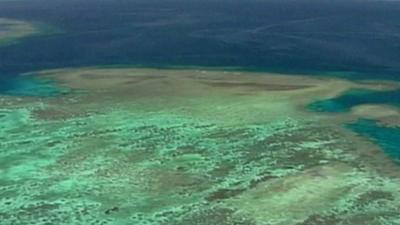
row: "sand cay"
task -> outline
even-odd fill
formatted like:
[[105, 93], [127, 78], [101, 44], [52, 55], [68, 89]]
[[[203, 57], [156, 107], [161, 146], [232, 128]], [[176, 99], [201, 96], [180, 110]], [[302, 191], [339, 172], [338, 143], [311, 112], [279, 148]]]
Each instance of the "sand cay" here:
[[[255, 73], [196, 70], [170, 70], [119, 68], [82, 68], [44, 71], [35, 74], [41, 79], [54, 80], [64, 91], [62, 95], [49, 97], [0, 96], [0, 161], [1, 165], [0, 190], [0, 219], [7, 224], [142, 224], [267, 225], [400, 224], [400, 169], [380, 148], [367, 139], [344, 128], [343, 122], [371, 116], [370, 109], [359, 108], [347, 113], [322, 114], [305, 110], [306, 106], [315, 100], [335, 97], [353, 88], [383, 90], [397, 88], [384, 82], [357, 83], [342, 79]], [[395, 109], [383, 107], [375, 117], [384, 118], [394, 115]]]

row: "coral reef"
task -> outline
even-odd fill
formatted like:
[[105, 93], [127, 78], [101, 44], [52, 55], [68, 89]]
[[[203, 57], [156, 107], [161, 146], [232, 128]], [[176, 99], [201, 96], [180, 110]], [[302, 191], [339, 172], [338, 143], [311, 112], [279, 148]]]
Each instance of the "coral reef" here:
[[318, 98], [334, 97], [349, 89], [364, 85], [344, 80], [311, 78], [303, 76], [263, 75], [218, 71], [84, 68], [71, 70], [57, 70], [38, 73], [43, 79], [55, 79], [64, 91], [60, 95], [42, 96], [0, 96], [0, 220], [3, 225], [20, 224], [74, 224], [97, 225], [115, 224], [254, 225], [329, 225], [400, 224], [400, 168], [369, 140], [346, 129], [332, 117], [304, 110], [304, 106]]

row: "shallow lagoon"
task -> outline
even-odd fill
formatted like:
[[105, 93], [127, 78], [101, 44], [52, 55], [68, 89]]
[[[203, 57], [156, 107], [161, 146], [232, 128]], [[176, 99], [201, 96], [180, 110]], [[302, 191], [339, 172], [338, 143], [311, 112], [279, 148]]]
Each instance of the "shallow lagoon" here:
[[[398, 107], [400, 104], [400, 90], [384, 91], [360, 90], [351, 90], [343, 94], [331, 99], [319, 100], [312, 103], [307, 107], [312, 111], [330, 113], [339, 113], [350, 112], [352, 108], [361, 105], [368, 105], [372, 104], [381, 105], [385, 104]], [[399, 142], [400, 128], [397, 124], [395, 127], [390, 127], [384, 126], [377, 121], [369, 120], [359, 120], [346, 126], [359, 134], [365, 135], [371, 138], [382, 147], [389, 156], [393, 157], [396, 161], [400, 159], [400, 146]]]
[[376, 121], [366, 120], [360, 120], [355, 123], [347, 125], [349, 128], [360, 134], [369, 136], [381, 146], [389, 156], [394, 158], [396, 161], [400, 162], [399, 137], [400, 139], [400, 128], [387, 127], [379, 125]]
[[351, 90], [335, 98], [317, 101], [309, 105], [310, 110], [321, 112], [343, 112], [350, 111], [352, 107], [359, 105], [366, 104], [386, 104], [398, 106], [400, 105], [400, 90], [384, 91], [360, 90]]

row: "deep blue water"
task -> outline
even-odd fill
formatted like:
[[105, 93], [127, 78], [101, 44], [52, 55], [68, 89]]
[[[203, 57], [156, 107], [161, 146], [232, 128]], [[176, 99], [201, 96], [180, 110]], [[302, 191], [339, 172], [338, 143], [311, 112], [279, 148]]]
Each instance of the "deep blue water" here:
[[169, 0], [20, 0], [18, 1], [0, 1], [0, 17], [17, 18], [47, 24], [63, 32], [46, 36], [30, 38], [17, 45], [0, 48], [0, 73], [4, 76], [14, 76], [22, 72], [71, 66], [77, 66], [121, 64], [152, 66], [179, 66], [192, 65], [197, 66], [240, 67], [246, 70], [262, 70], [313, 74], [334, 73], [354, 79], [371, 78], [399, 79], [400, 63], [400, 1], [338, 0], [333, 1], [323, 0]]

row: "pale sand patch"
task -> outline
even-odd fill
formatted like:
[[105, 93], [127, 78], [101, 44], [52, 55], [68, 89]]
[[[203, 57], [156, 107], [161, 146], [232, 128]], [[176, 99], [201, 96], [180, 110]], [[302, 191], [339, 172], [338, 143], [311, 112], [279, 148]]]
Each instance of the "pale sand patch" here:
[[386, 105], [365, 104], [363, 105], [356, 106], [351, 109], [351, 114], [357, 117], [362, 118], [371, 119], [379, 121], [382, 125], [392, 127], [400, 126], [400, 109], [397, 107]]
[[195, 95], [210, 94], [204, 90], [210, 91], [221, 90], [228, 93], [240, 95], [253, 94], [261, 94], [266, 93], [270, 95], [276, 94], [298, 98], [304, 97], [327, 98], [336, 96], [351, 88], [361, 88], [373, 90], [389, 90], [393, 89], [393, 84], [377, 81], [374, 83], [357, 83], [342, 79], [317, 77], [297, 75], [287, 75], [268, 73], [236, 72], [229, 72], [206, 70], [179, 70], [124, 68], [80, 68], [78, 69], [69, 69], [51, 70], [40, 72], [39, 75], [55, 79], [62, 84], [72, 88], [90, 90], [90, 91], [123, 92], [128, 91], [134, 87], [145, 86], [143, 92], [135, 91], [130, 92], [130, 94], [146, 95], [155, 92], [169, 94], [184, 92]]
[[378, 91], [384, 91], [395, 90], [400, 88], [400, 82], [396, 81], [388, 80], [376, 81], [378, 80], [363, 80], [365, 81], [360, 81], [358, 82], [366, 87], [370, 87], [366, 89], [368, 89]]
[[260, 224], [290, 225], [304, 221], [309, 216], [326, 211], [333, 207], [337, 203], [336, 201], [348, 195], [350, 190], [353, 185], [350, 185], [351, 179], [348, 174], [351, 173], [352, 168], [344, 164], [331, 164], [329, 165], [316, 167], [298, 174], [268, 181], [260, 184], [255, 188], [244, 193], [236, 199], [226, 201], [227, 205], [237, 208], [246, 215], [250, 215]]
[[6, 44], [8, 44], [18, 39], [36, 34], [39, 32], [38, 28], [33, 25], [33, 24], [23, 21], [16, 20], [10, 19], [0, 18], [0, 46]]
[[[235, 198], [227, 200], [223, 203], [230, 207], [238, 208], [238, 214], [249, 216], [257, 221], [257, 224], [264, 225], [285, 225], [308, 224], [302, 222], [312, 218], [316, 215], [324, 215], [324, 213], [331, 212], [346, 214], [346, 211], [340, 213], [341, 207], [345, 208], [346, 204], [351, 204], [352, 199], [357, 199], [358, 193], [367, 193], [371, 190], [375, 190], [371, 183], [374, 172], [370, 171], [366, 172], [361, 172], [352, 166], [341, 163], [332, 163], [315, 167], [293, 175], [270, 180], [259, 184], [254, 188], [242, 194]], [[393, 184], [387, 183], [383, 181], [380, 191], [390, 190]], [[365, 224], [369, 219], [357, 221], [361, 224]]]
[[337, 94], [340, 88], [332, 89], [331, 86], [343, 87], [348, 86], [346, 82], [333, 80], [322, 80], [300, 76], [291, 76], [268, 74], [258, 74], [234, 72], [188, 70], [127, 69], [109, 69], [83, 68], [85, 69], [49, 71], [41, 74], [45, 77], [55, 79], [61, 84], [79, 91], [85, 91], [84, 101], [89, 103], [109, 100], [110, 104], [139, 104], [151, 111], [158, 111], [167, 109], [179, 113], [212, 120], [219, 122], [238, 123], [257, 123], [291, 117], [299, 116], [297, 105], [308, 102], [319, 93], [333, 95]]
[[220, 122], [239, 123], [251, 123], [271, 121], [289, 117], [309, 117], [315, 115], [304, 110], [305, 106], [315, 100], [335, 97], [352, 88], [378, 89], [391, 88], [391, 86], [377, 82], [375, 85], [370, 83], [366, 84], [352, 82], [344, 79], [286, 75], [267, 73], [258, 73], [185, 69], [179, 70], [124, 68], [80, 68], [78, 69], [65, 69], [44, 71], [39, 73], [40, 76], [57, 80], [62, 85], [76, 90], [85, 92], [84, 98], [87, 105], [100, 101], [108, 101], [108, 104], [131, 104], [138, 103], [152, 111], [171, 109], [178, 113], [202, 117]]

